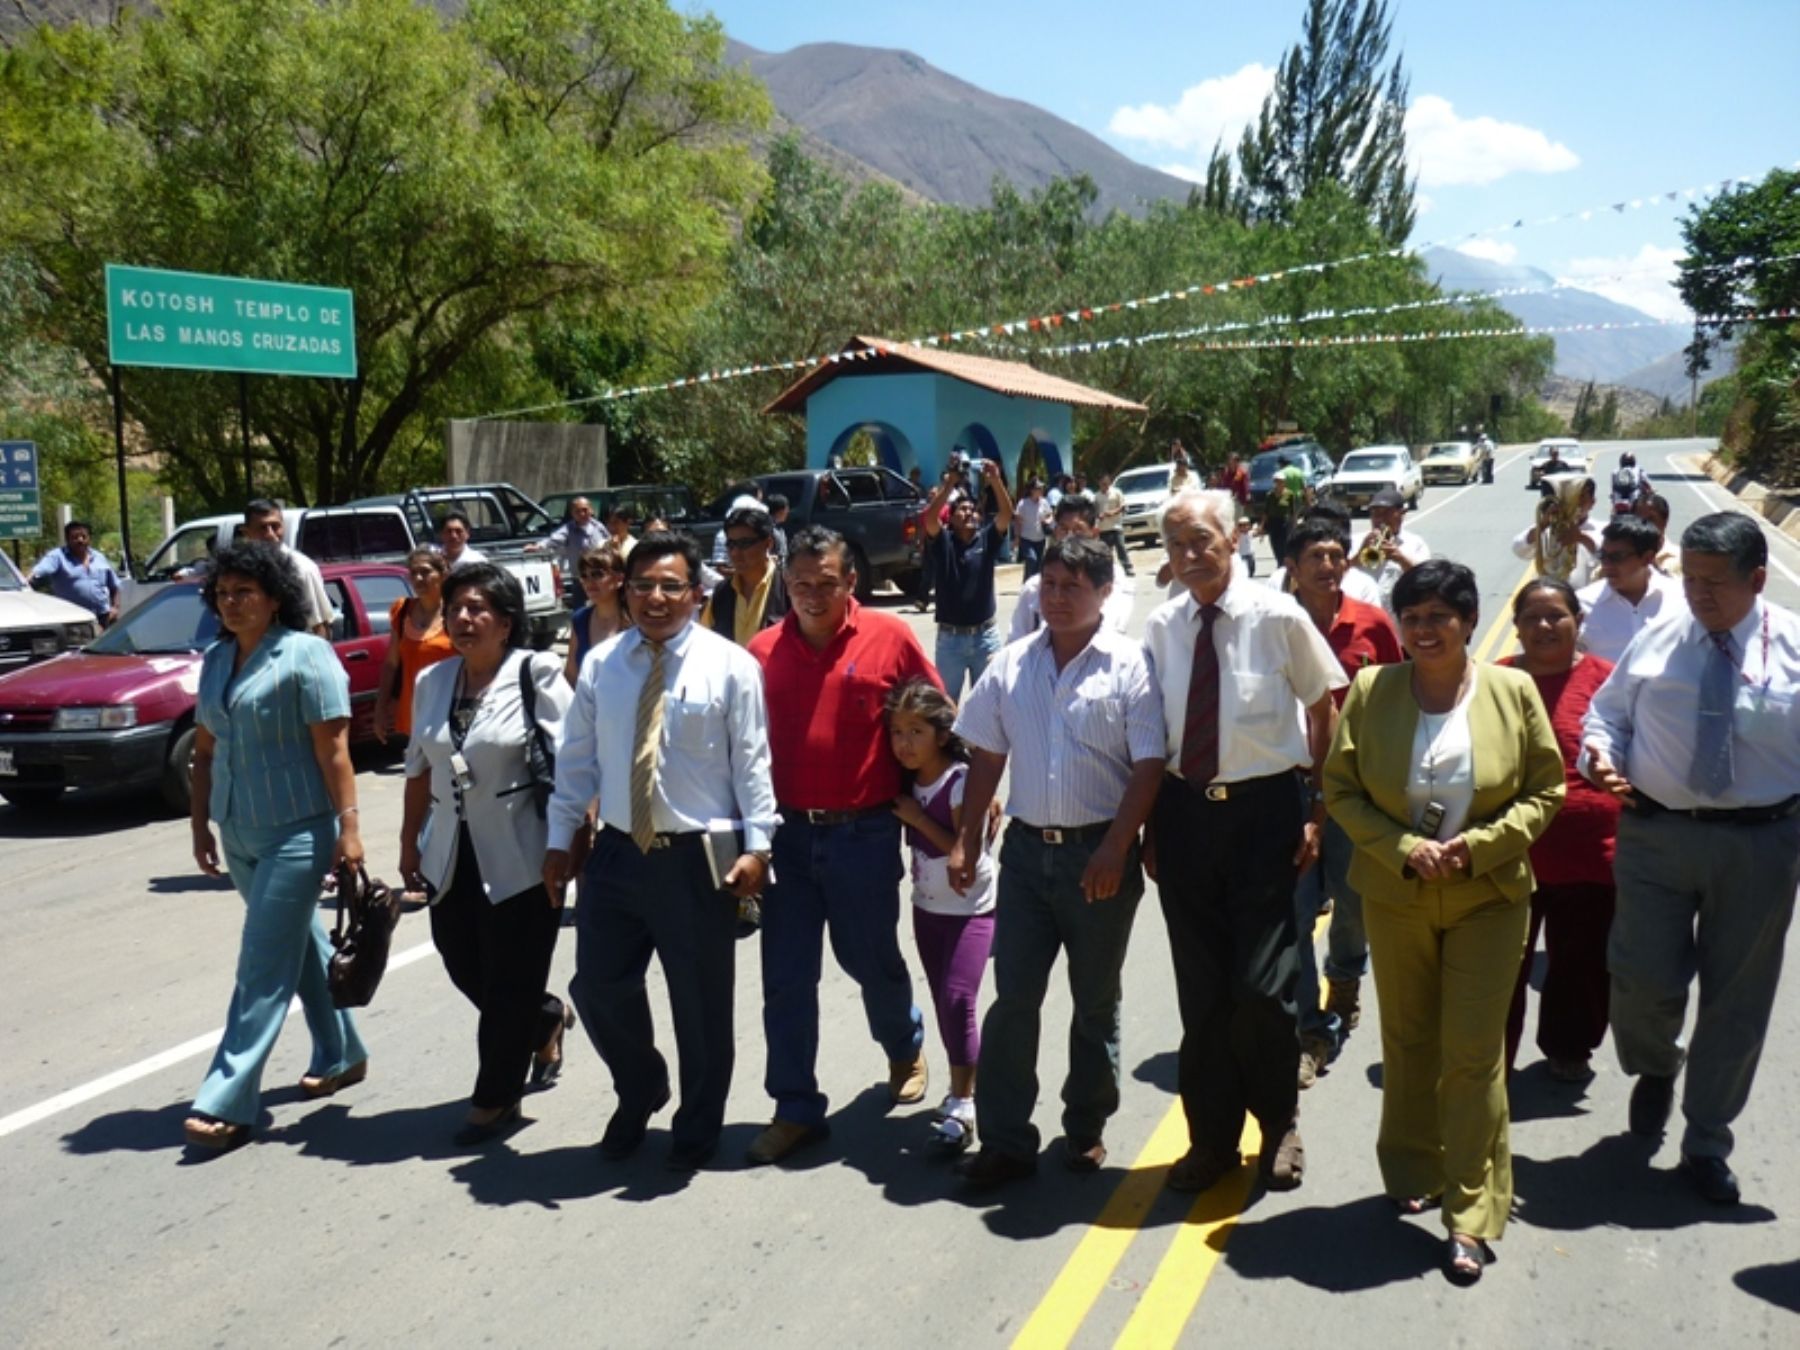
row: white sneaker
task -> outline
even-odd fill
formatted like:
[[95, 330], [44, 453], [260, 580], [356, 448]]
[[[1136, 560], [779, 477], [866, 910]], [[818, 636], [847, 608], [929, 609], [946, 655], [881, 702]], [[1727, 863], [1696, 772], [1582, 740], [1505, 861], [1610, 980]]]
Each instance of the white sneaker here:
[[945, 1148], [959, 1152], [968, 1149], [974, 1140], [976, 1129], [974, 1102], [967, 1098], [948, 1097], [941, 1107], [941, 1118], [935, 1126], [935, 1136], [938, 1143]]
[[931, 1120], [934, 1127], [942, 1123], [950, 1113], [959, 1100], [953, 1093], [948, 1095], [932, 1113]]

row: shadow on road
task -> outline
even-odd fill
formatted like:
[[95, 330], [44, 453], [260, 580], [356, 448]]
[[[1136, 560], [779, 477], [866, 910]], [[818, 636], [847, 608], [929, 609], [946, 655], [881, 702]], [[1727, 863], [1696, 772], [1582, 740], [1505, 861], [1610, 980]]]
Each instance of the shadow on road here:
[[161, 805], [156, 795], [123, 788], [113, 788], [64, 793], [53, 810], [27, 810], [0, 804], [0, 837], [38, 840], [81, 839], [173, 820], [177, 818]]
[[63, 1136], [62, 1143], [66, 1152], [86, 1156], [117, 1152], [147, 1153], [168, 1150], [178, 1151], [186, 1147], [181, 1127], [194, 1108], [184, 1100], [153, 1110], [136, 1108], [114, 1112], [96, 1117]]
[[1592, 1114], [1586, 1104], [1587, 1085], [1562, 1082], [1550, 1077], [1547, 1060], [1540, 1060], [1522, 1069], [1516, 1070], [1508, 1080], [1509, 1116], [1514, 1122], [1580, 1117]]
[[147, 890], [153, 894], [177, 894], [197, 892], [227, 892], [233, 890], [233, 884], [229, 876], [210, 877], [197, 873], [192, 874], [149, 878], [146, 883]]
[[1581, 1154], [1542, 1162], [1515, 1154], [1513, 1164], [1518, 1219], [1535, 1228], [1565, 1232], [1612, 1226], [1642, 1231], [1664, 1231], [1702, 1223], [1739, 1225], [1772, 1222], [1775, 1213], [1760, 1205], [1714, 1206], [1701, 1199], [1675, 1169], [1650, 1167], [1654, 1145], [1627, 1133], [1602, 1138]]
[[1170, 1049], [1153, 1055], [1140, 1062], [1132, 1072], [1134, 1080], [1150, 1085], [1172, 1096], [1178, 1092], [1179, 1053]]
[[[1262, 1220], [1241, 1222], [1229, 1231], [1229, 1244], [1223, 1247], [1224, 1261], [1236, 1274], [1249, 1279], [1289, 1279], [1329, 1293], [1355, 1293], [1420, 1277], [1441, 1267], [1443, 1238], [1433, 1229], [1400, 1219], [1386, 1196], [1371, 1196], [1334, 1207], [1314, 1207], [1280, 1212]], [[1214, 1246], [1224, 1245], [1226, 1230], [1213, 1235]]]
[[1741, 1290], [1787, 1311], [1800, 1314], [1800, 1259], [1783, 1263], [1747, 1268], [1733, 1275], [1733, 1281]]

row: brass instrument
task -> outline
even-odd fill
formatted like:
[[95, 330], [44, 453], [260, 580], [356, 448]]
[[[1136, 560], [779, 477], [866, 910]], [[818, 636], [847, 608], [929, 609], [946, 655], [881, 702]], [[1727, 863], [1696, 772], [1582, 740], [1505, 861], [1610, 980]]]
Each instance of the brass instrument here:
[[1536, 514], [1537, 535], [1535, 545], [1535, 559], [1539, 574], [1564, 581], [1568, 580], [1578, 560], [1579, 530], [1584, 516], [1583, 491], [1586, 480], [1574, 475], [1550, 480], [1551, 491], [1540, 499]]
[[1371, 533], [1368, 541], [1359, 553], [1357, 561], [1365, 570], [1378, 571], [1386, 560], [1385, 548], [1392, 542], [1392, 532], [1385, 527], [1379, 527]]

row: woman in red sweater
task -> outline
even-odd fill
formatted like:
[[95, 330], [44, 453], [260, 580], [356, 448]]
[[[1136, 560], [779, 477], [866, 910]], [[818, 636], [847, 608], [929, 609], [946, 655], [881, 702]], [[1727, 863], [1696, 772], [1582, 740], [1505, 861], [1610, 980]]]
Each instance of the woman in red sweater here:
[[1537, 887], [1531, 898], [1531, 922], [1507, 1027], [1507, 1065], [1512, 1068], [1522, 1037], [1529, 975], [1540, 929], [1544, 932], [1547, 966], [1540, 1001], [1537, 1042], [1555, 1079], [1580, 1084], [1593, 1076], [1588, 1061], [1607, 1031], [1609, 979], [1605, 957], [1615, 897], [1612, 867], [1620, 808], [1618, 800], [1588, 783], [1576, 770], [1583, 720], [1593, 696], [1613, 669], [1611, 662], [1576, 650], [1582, 609], [1573, 589], [1563, 581], [1541, 577], [1527, 584], [1514, 598], [1513, 615], [1523, 654], [1502, 662], [1525, 670], [1535, 680], [1566, 763], [1567, 798], [1560, 812], [1529, 852]]

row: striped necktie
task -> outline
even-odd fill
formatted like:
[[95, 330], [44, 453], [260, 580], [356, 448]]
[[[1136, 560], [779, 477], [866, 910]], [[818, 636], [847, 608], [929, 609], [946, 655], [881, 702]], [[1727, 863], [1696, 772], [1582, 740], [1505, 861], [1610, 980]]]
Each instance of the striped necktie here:
[[1689, 775], [1689, 786], [1697, 793], [1713, 799], [1721, 798], [1731, 787], [1734, 777], [1732, 733], [1738, 669], [1732, 654], [1732, 640], [1729, 632], [1715, 632], [1708, 635], [1711, 640], [1701, 676], [1694, 756]]
[[1201, 624], [1196, 637], [1190, 673], [1180, 764], [1181, 776], [1195, 788], [1205, 787], [1218, 775], [1220, 674], [1213, 638], [1214, 624], [1221, 611], [1217, 604], [1201, 605]]
[[653, 816], [654, 795], [665, 700], [664, 644], [646, 640], [644, 644], [652, 653], [649, 672], [641, 689], [637, 706], [630, 788], [631, 835], [641, 852], [649, 854], [656, 834]]

